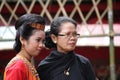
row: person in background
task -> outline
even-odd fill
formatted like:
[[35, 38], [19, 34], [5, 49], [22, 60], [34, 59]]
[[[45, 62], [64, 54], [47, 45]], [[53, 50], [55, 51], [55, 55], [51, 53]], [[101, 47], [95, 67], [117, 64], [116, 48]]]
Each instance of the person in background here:
[[66, 17], [62, 16], [64, 17], [59, 17], [53, 20], [53, 22], [51, 24], [50, 30], [46, 32], [45, 45], [48, 48], [52, 50], [48, 56], [43, 60], [39, 63], [37, 70], [39, 75], [41, 79], [42, 80], [94, 80], [96, 79], [95, 74], [91, 65], [91, 64], [88, 59], [84, 57], [81, 55], [75, 53], [74, 48], [75, 50], [77, 40], [80, 36], [81, 35], [76, 32], [77, 24], [73, 19]]
[[15, 40], [14, 49], [17, 53], [15, 57], [11, 59], [9, 63], [7, 65], [4, 72], [4, 80], [40, 80], [40, 79], [36, 70], [34, 66], [31, 62], [31, 58], [35, 56], [39, 55], [40, 51], [41, 53], [42, 48], [44, 48], [44, 43], [43, 43], [45, 38], [45, 34], [44, 30], [45, 26], [45, 22], [44, 18], [36, 14], [25, 14], [23, 15], [17, 20], [15, 24], [16, 34]]

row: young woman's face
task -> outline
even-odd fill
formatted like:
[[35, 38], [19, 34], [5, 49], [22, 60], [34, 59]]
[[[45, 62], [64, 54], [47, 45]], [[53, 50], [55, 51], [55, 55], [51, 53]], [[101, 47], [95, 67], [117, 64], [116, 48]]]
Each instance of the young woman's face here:
[[59, 34], [58, 32], [57, 40], [56, 45], [57, 43], [57, 49], [58, 51], [66, 53], [75, 49], [76, 44], [77, 40], [77, 33], [76, 28], [74, 24], [69, 22], [65, 22], [67, 23], [63, 23], [61, 26]]
[[43, 44], [45, 37], [45, 32], [39, 30], [35, 30], [28, 40], [25, 41], [25, 45], [24, 46], [27, 53], [31, 56], [37, 56], [41, 51], [43, 47], [44, 49], [44, 44]]

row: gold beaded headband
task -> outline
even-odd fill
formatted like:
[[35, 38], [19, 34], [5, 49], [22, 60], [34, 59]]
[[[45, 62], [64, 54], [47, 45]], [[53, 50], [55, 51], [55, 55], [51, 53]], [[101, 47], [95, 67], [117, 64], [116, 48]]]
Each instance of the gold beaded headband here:
[[41, 24], [37, 23], [31, 23], [31, 25], [30, 23], [31, 27], [44, 31], [45, 26]]

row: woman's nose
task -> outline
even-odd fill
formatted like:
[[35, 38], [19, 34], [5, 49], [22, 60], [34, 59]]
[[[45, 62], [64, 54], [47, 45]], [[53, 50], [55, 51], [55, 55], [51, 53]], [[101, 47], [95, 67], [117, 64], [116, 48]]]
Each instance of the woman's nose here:
[[44, 43], [40, 42], [39, 45], [39, 47], [44, 48], [45, 47]]

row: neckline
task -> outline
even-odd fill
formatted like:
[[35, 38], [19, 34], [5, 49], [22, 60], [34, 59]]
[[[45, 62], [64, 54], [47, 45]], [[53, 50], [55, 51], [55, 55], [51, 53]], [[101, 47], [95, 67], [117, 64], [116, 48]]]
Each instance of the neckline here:
[[54, 51], [50, 52], [56, 56], [67, 56], [74, 53], [73, 51], [68, 52], [67, 54], [62, 52], [56, 51], [58, 50], [52, 50]]
[[24, 62], [28, 67], [31, 73], [37, 77], [39, 77], [34, 65], [27, 59], [23, 56], [19, 54], [17, 54], [18, 57], [24, 61]]

